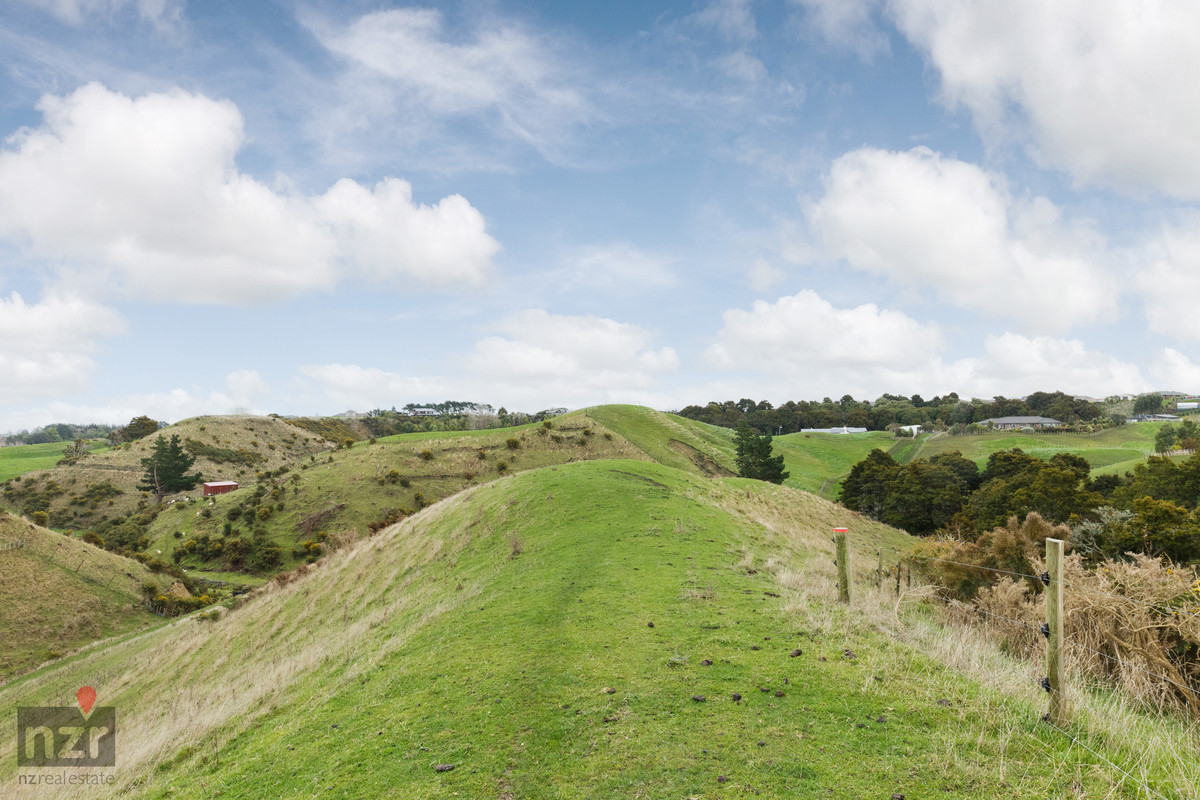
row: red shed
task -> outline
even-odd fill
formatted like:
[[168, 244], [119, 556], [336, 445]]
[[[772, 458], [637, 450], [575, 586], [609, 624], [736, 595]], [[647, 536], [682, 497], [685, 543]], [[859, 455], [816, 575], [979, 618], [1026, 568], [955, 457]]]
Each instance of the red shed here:
[[232, 481], [217, 481], [215, 482], [205, 482], [203, 485], [203, 496], [211, 496], [230, 492], [239, 488], [239, 483]]

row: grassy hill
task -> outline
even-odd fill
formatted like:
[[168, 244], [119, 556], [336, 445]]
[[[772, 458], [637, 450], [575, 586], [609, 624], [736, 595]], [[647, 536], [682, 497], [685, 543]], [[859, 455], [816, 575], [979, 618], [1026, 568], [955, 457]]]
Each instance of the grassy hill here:
[[0, 482], [31, 472], [51, 469], [63, 457], [64, 443], [53, 443], [21, 445], [0, 447]]
[[[149, 455], [155, 435], [138, 441], [89, 455], [76, 464], [27, 474], [4, 482], [1, 497], [11, 511], [28, 513], [33, 510], [47, 510], [52, 528], [63, 529], [90, 529], [103, 520], [123, 519], [148, 501], [137, 487], [144, 473], [139, 461]], [[266, 417], [231, 416], [191, 418], [161, 430], [163, 436], [177, 435], [197, 457], [193, 470], [202, 474], [205, 480], [235, 480], [253, 482], [257, 473], [269, 471], [315, 453], [329, 449], [330, 445], [317, 437], [278, 419]]]
[[795, 433], [773, 438], [775, 452], [784, 456], [785, 467], [791, 474], [786, 484], [831, 499], [837, 496], [841, 478], [848, 474], [852, 466], [877, 448], [887, 451], [896, 446], [898, 440], [889, 432], [868, 432], [856, 434]]
[[[249, 537], [255, 527], [281, 548], [284, 566], [309, 560], [311, 553], [363, 537], [371, 531], [472, 486], [524, 470], [582, 460], [608, 458], [646, 458], [644, 454], [625, 439], [610, 432], [585, 413], [578, 412], [555, 419], [549, 428], [541, 424], [494, 430], [407, 434], [356, 443], [351, 447], [298, 459], [274, 472], [264, 484], [252, 484], [201, 503], [177, 504], [158, 515], [149, 528], [150, 549], [170, 560], [175, 550], [203, 537], [224, 541], [229, 536]], [[202, 567], [203, 574], [220, 579], [238, 579], [235, 575], [214, 573], [211, 564], [188, 555], [183, 564]]]
[[975, 461], [982, 469], [990, 455], [996, 452], [1017, 448], [1037, 457], [1047, 459], [1059, 452], [1069, 452], [1085, 458], [1092, 467], [1094, 475], [1107, 474], [1123, 474], [1154, 453], [1154, 436], [1163, 423], [1133, 423], [1089, 434], [997, 432], [977, 435], [959, 436], [938, 435], [922, 437], [911, 457], [927, 459], [937, 454], [958, 450], [965, 457]]
[[[320, 566], [277, 580], [215, 621], [194, 617], [63, 660], [0, 690], [0, 719], [20, 705], [70, 704], [78, 685], [89, 684], [122, 715], [115, 786], [93, 795], [150, 798], [346, 796], [460, 797], [891, 797], [1136, 796], [1113, 770], [1037, 722], [1039, 695], [1012, 696], [987, 677], [957, 673], [928, 651], [919, 627], [890, 612], [891, 601], [867, 591], [850, 609], [832, 603], [829, 527], [849, 520], [854, 532], [858, 587], [867, 586], [875, 545], [903, 547], [908, 537], [792, 489], [737, 479], [715, 480], [647, 461], [600, 460], [540, 468], [471, 488], [326, 559]], [[12, 739], [0, 739], [0, 793], [19, 798]], [[990, 668], [1004, 656], [972, 646], [973, 659]]]
[[[286, 567], [307, 559], [305, 542], [316, 542], [320, 532], [337, 540], [322, 547], [367, 535], [371, 525], [399, 517], [464, 489], [519, 471], [586, 460], [622, 458], [649, 460], [709, 478], [734, 476], [732, 431], [637, 406], [604, 406], [580, 410], [554, 419], [548, 427], [540, 423], [498, 430], [402, 434], [299, 460], [269, 480], [270, 493], [256, 496], [255, 484], [210, 500], [203, 506], [177, 505], [159, 515], [150, 527], [151, 549], [170, 559], [175, 549], [200, 536], [220, 537], [228, 521], [233, 532], [248, 535], [248, 518], [265, 505], [273, 510], [258, 524], [281, 549]], [[895, 444], [888, 434], [848, 436], [817, 434], [808, 437], [792, 436], [776, 439], [792, 476], [786, 484], [812, 491], [836, 492], [837, 478], [874, 447]], [[202, 568], [209, 577], [236, 580], [189, 556], [183, 563]], [[238, 517], [230, 522], [229, 513], [236, 506]]]
[[96, 640], [145, 627], [160, 619], [142, 608], [141, 585], [148, 581], [165, 590], [172, 579], [153, 574], [141, 564], [0, 512], [0, 547], [23, 541], [25, 546], [0, 550], [0, 683], [42, 662], [52, 660]]

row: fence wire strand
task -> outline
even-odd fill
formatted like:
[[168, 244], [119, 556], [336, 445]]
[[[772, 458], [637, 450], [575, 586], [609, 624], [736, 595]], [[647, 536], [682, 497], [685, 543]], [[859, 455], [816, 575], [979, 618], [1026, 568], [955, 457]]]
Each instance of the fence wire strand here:
[[906, 558], [958, 565], [963, 567], [997, 573], [1039, 581], [1042, 579], [1038, 576], [1023, 573], [960, 562], [951, 560], [925, 556], [920, 556], [900, 551], [889, 547], [883, 546], [883, 548]]
[[[1145, 781], [1135, 776], [1063, 728], [1051, 722], [1046, 715], [1042, 722], [1097, 758], [1149, 793], [1164, 800], [1171, 800]], [[1200, 698], [1200, 690], [1139, 666], [1119, 657], [1111, 655], [1087, 646], [1065, 635], [1064, 642], [1070, 645], [1095, 654], [1118, 664], [1159, 679]], [[944, 563], [1039, 581], [1039, 576], [964, 563], [951, 560], [911, 554], [880, 544], [880, 549], [886, 550], [906, 558]], [[1146, 601], [1085, 586], [1063, 582], [1060, 586], [1087, 591], [1139, 604], [1160, 611], [1164, 611], [1191, 617], [1200, 617], [1197, 613], [1183, 612]], [[1041, 628], [1026, 622], [994, 613], [970, 604], [960, 603], [964, 610], [976, 611], [988, 616], [1043, 633]], [[940, 600], [948, 607], [956, 601], [937, 594], [927, 595]], [[1066, 695], [1056, 689], [1049, 690], [1066, 699]]]

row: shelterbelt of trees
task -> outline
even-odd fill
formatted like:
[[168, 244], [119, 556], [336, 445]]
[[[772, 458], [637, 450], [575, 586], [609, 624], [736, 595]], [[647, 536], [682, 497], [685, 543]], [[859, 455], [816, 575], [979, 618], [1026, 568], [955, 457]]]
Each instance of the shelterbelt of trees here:
[[1035, 512], [1050, 523], [1070, 525], [1072, 550], [1091, 559], [1120, 558], [1130, 552], [1167, 557], [1178, 564], [1200, 560], [1200, 518], [1196, 515], [1200, 494], [1200, 452], [1181, 462], [1155, 455], [1123, 476], [1107, 475], [1091, 477], [1089, 465], [1081, 456], [1061, 452], [1045, 461], [1016, 449], [991, 454], [983, 471], [956, 451], [901, 465], [878, 448], [853, 467], [843, 483], [839, 501], [848, 508], [916, 535], [943, 533], [958, 541], [971, 541]]
[[[919, 394], [908, 397], [885, 394], [874, 401], [856, 400], [848, 394], [836, 401], [826, 397], [820, 401], [789, 401], [777, 407], [768, 402], [746, 399], [687, 406], [678, 412], [682, 417], [733, 429], [744, 419], [752, 428], [773, 433], [793, 433], [805, 428], [859, 427], [871, 430], [884, 430], [893, 425], [918, 425], [965, 426], [991, 418], [1009, 416], [1047, 416], [1070, 425], [1100, 421], [1104, 414], [1101, 405], [1057, 392], [1036, 392], [1023, 399], [998, 397], [990, 401], [964, 400], [955, 392], [926, 401]], [[1125, 416], [1121, 413], [1113, 422], [1123, 422]]]

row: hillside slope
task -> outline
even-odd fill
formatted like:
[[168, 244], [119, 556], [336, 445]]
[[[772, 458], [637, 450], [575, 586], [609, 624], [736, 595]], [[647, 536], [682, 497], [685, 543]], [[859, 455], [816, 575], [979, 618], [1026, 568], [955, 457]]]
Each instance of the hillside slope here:
[[960, 436], [939, 435], [922, 437], [915, 454], [916, 458], [927, 459], [944, 452], [958, 451], [965, 457], [976, 462], [982, 469], [990, 455], [996, 452], [1018, 448], [1039, 458], [1047, 459], [1059, 452], [1066, 452], [1082, 456], [1092, 468], [1092, 474], [1123, 474], [1154, 453], [1154, 438], [1162, 423], [1133, 423], [1092, 433], [1026, 433], [1009, 431]]
[[37, 526], [0, 512], [0, 562], [0, 683], [42, 662], [59, 657], [93, 641], [155, 624], [160, 619], [142, 607], [141, 584], [149, 582], [163, 590], [171, 584], [171, 578], [154, 575], [142, 564]]
[[[3, 483], [2, 501], [14, 512], [28, 514], [41, 509], [47, 512], [53, 528], [93, 529], [103, 522], [125, 518], [148, 500], [138, 487], [144, 471], [139, 461], [150, 454], [156, 434], [126, 445], [88, 455], [76, 464], [28, 474]], [[165, 436], [178, 435], [189, 451], [197, 456], [192, 470], [201, 474], [204, 480], [235, 480], [253, 482], [257, 473], [268, 471], [328, 449], [330, 445], [317, 437], [282, 420], [269, 417], [235, 416], [195, 417], [164, 428], [159, 433]]]
[[[122, 717], [115, 787], [91, 790], [91, 796], [276, 798], [304, 796], [515, 797], [887, 797], [896, 792], [923, 797], [1060, 796], [1072, 786], [1106, 791], [1111, 775], [1081, 767], [1068, 746], [1032, 726], [991, 721], [1035, 717], [832, 603], [829, 527], [852, 519], [860, 585], [866, 583], [878, 543], [901, 548], [907, 537], [792, 489], [736, 479], [714, 481], [647, 461], [592, 461], [533, 470], [469, 489], [332, 556], [318, 567], [276, 582], [215, 622], [190, 618], [55, 665], [0, 691], [0, 718], [10, 718], [16, 705], [69, 704], [78, 686], [89, 683]], [[0, 790], [8, 796], [53, 796], [17, 786], [12, 739], [0, 740]], [[66, 786], [58, 796], [90, 796]]]

